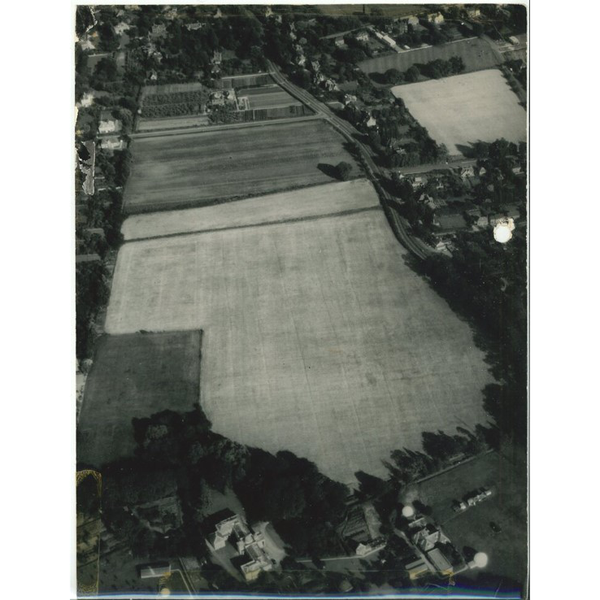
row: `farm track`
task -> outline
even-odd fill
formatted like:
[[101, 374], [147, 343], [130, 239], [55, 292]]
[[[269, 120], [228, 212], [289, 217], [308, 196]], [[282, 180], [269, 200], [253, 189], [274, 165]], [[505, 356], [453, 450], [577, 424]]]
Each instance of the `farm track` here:
[[[384, 209], [387, 215], [391, 210], [397, 213], [398, 202], [380, 185], [380, 179], [384, 178], [384, 174], [374, 161], [368, 148], [358, 139], [360, 134], [352, 125], [338, 117], [324, 104], [317, 100], [310, 94], [287, 80], [273, 63], [269, 61], [272, 76], [279, 85], [289, 93], [306, 104], [318, 114], [322, 114], [327, 121], [350, 142], [356, 145], [360, 152], [367, 176], [373, 183], [383, 202]], [[400, 242], [411, 252], [420, 259], [424, 259], [433, 251], [422, 242], [411, 237], [406, 230], [406, 225], [403, 218], [399, 216], [392, 221], [397, 226], [393, 228]]]

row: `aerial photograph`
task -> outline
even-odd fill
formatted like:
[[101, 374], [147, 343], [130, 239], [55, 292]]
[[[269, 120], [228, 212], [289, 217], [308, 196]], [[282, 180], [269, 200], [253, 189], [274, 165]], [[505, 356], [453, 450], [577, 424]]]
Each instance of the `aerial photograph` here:
[[73, 395], [76, 424], [73, 568], [78, 598], [328, 597], [451, 598], [529, 598], [528, 415], [528, 5], [524, 4], [205, 4], [73, 5], [76, 390]]

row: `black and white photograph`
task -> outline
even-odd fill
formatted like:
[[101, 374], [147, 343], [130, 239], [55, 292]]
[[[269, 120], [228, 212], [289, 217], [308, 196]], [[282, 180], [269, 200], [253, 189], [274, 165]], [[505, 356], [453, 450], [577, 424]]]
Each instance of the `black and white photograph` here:
[[74, 151], [73, 156], [74, 377], [73, 570], [76, 598], [342, 597], [520, 599], [529, 598], [529, 25], [529, 4], [146, 4], [73, 4]]

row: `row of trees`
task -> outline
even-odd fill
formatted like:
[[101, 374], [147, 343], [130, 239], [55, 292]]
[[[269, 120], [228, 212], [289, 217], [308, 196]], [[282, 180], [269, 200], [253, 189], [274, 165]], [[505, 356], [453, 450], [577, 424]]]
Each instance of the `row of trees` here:
[[370, 76], [375, 82], [384, 84], [395, 85], [403, 83], [410, 83], [418, 81], [421, 76], [429, 78], [437, 79], [461, 73], [465, 70], [465, 65], [462, 57], [456, 56], [452, 56], [449, 60], [437, 59], [428, 63], [413, 65], [403, 73], [397, 69], [392, 68], [383, 73], [371, 73]]

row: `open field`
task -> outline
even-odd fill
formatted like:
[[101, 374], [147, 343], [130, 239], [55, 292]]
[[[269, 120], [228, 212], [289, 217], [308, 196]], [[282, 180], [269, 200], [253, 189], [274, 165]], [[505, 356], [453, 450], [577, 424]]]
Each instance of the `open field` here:
[[513, 142], [526, 141], [526, 111], [519, 103], [518, 99], [499, 70], [488, 70], [441, 79], [394, 87], [391, 91], [397, 97], [402, 98], [414, 118], [427, 129], [431, 137], [438, 143], [446, 145], [451, 156], [462, 154], [460, 145], [469, 148], [471, 143], [482, 141], [491, 142], [502, 137]]
[[209, 125], [209, 119], [207, 115], [202, 114], [200, 115], [189, 115], [177, 117], [169, 117], [149, 119], [141, 118], [137, 121], [136, 131], [141, 132], [157, 131], [190, 127], [201, 127]]
[[300, 106], [302, 103], [289, 94], [275, 83], [271, 85], [252, 88], [239, 89], [237, 92], [237, 97], [248, 97], [251, 109], [257, 109], [274, 108], [290, 106]]
[[[287, 449], [313, 460], [328, 476], [350, 484], [357, 469], [381, 475], [386, 472], [381, 462], [396, 447], [420, 448], [422, 430], [452, 432], [458, 425], [469, 427], [487, 420], [481, 401], [481, 388], [491, 380], [481, 353], [474, 345], [471, 331], [404, 261], [406, 252], [396, 241], [381, 210], [370, 210], [347, 215], [127, 243], [120, 249], [106, 325], [108, 333], [123, 334], [141, 330], [203, 330], [201, 402], [216, 431], [235, 440], [272, 451]], [[372, 204], [378, 200], [371, 187]]]
[[92, 369], [87, 379], [84, 399], [78, 424], [77, 462], [100, 468], [102, 464], [132, 454], [135, 446], [131, 421], [135, 417], [147, 417], [162, 410], [189, 411], [198, 403], [199, 395], [201, 333], [197, 330], [188, 332], [148, 333], [118, 336], [104, 336], [98, 343]]
[[296, 123], [276, 124], [253, 128], [235, 128], [214, 132], [210, 131], [169, 136], [160, 136], [135, 139], [131, 146], [133, 157], [132, 171], [125, 190], [125, 208], [127, 212], [140, 212], [214, 203], [223, 200], [264, 194], [333, 181], [331, 177], [321, 170], [319, 165], [334, 165], [343, 160], [353, 165], [353, 175], [359, 174], [359, 167], [343, 146], [343, 138], [320, 119]]
[[[510, 579], [523, 584], [527, 575], [527, 463], [525, 455], [514, 463], [494, 451], [415, 486], [406, 492], [410, 496], [416, 494], [423, 503], [432, 507], [434, 518], [441, 524], [444, 531], [460, 551], [467, 547], [486, 552], [489, 558], [489, 565], [482, 571], [465, 572], [462, 576], [475, 577], [485, 572]], [[493, 496], [477, 505], [457, 514], [451, 509], [452, 503], [478, 487], [487, 487], [493, 491]], [[502, 529], [495, 534], [490, 527], [490, 522], [497, 523]]]
[[378, 198], [372, 194], [371, 184], [365, 179], [327, 184], [212, 206], [129, 216], [123, 224], [122, 232], [126, 241], [138, 239], [204, 231], [208, 231], [278, 222], [366, 209], [380, 206]]
[[440, 45], [406, 51], [373, 58], [357, 63], [361, 70], [366, 73], [383, 73], [392, 68], [403, 72], [416, 64], [424, 64], [437, 59], [449, 60], [453, 56], [458, 56], [463, 59], [466, 72], [475, 71], [492, 68], [502, 63], [502, 59], [499, 53], [493, 50], [487, 42], [477, 38], [473, 38]]

